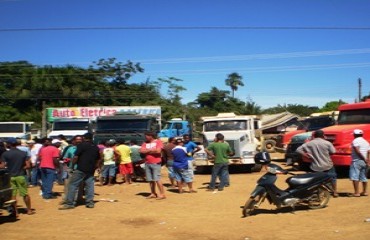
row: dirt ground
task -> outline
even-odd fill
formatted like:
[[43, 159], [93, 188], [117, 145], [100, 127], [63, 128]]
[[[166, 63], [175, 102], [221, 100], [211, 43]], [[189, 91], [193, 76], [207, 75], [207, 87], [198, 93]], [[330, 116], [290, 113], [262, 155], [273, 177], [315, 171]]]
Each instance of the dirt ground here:
[[[352, 192], [352, 186], [350, 180], [343, 178], [338, 180], [339, 198], [331, 198], [327, 208], [316, 210], [310, 210], [304, 207], [297, 208], [294, 213], [289, 209], [275, 210], [275, 207], [265, 202], [255, 216], [242, 218], [241, 209], [249, 195], [254, 188], [256, 181], [264, 172], [258, 173], [246, 173], [230, 174], [231, 185], [222, 192], [214, 193], [205, 190], [210, 178], [208, 174], [196, 175], [194, 184], [199, 193], [191, 193], [178, 194], [174, 190], [166, 188], [167, 200], [146, 199], [149, 189], [148, 183], [135, 183], [131, 185], [120, 185], [97, 187], [95, 189], [97, 202], [94, 209], [88, 209], [83, 206], [79, 206], [72, 210], [58, 210], [58, 204], [62, 198], [51, 200], [44, 200], [40, 197], [38, 188], [30, 188], [33, 208], [38, 212], [34, 215], [21, 214], [17, 221], [11, 223], [5, 216], [0, 216], [0, 237], [5, 240], [20, 239], [148, 239], [152, 240], [161, 239], [235, 239], [239, 240], [276, 239], [370, 239], [370, 222], [365, 222], [365, 218], [370, 218], [370, 197], [348, 197], [347, 193]], [[285, 176], [279, 176], [278, 186], [285, 188]], [[54, 191], [61, 193], [63, 188], [55, 184]], [[165, 170], [163, 170], [164, 182], [168, 183]], [[112, 199], [118, 202], [107, 202], [100, 199]], [[19, 207], [24, 207], [24, 202], [18, 201]]]

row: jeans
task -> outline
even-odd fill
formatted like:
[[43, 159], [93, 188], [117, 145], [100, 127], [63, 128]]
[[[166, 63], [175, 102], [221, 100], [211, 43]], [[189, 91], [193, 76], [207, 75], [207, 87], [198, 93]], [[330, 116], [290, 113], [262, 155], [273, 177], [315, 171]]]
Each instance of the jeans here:
[[214, 189], [215, 187], [217, 176], [218, 178], [219, 176], [220, 182], [218, 189], [223, 189], [228, 182], [229, 180], [229, 178], [228, 163], [218, 163], [213, 166], [212, 171], [211, 179], [209, 187], [210, 189]]
[[53, 196], [52, 193], [53, 183], [55, 179], [55, 169], [46, 168], [42, 168], [40, 169], [41, 173], [42, 187], [41, 186], [42, 193], [42, 197], [46, 199], [50, 198]]
[[94, 206], [94, 200], [93, 202], [94, 194], [94, 175], [92, 174], [88, 174], [78, 170], [74, 170], [70, 178], [68, 185], [67, 197], [66, 201], [66, 205], [70, 206], [74, 206], [76, 192], [83, 181], [85, 184], [85, 202], [86, 206]]
[[41, 172], [38, 166], [34, 166], [33, 168], [32, 166], [31, 175], [31, 185], [37, 186], [39, 183], [40, 178], [41, 180]]

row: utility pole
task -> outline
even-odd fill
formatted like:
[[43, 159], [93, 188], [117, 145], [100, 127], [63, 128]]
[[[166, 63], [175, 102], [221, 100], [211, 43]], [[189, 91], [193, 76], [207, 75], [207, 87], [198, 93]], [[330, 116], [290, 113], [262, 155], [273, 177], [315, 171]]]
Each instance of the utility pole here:
[[361, 78], [358, 78], [358, 102], [361, 102], [361, 98], [362, 98], [361, 94], [362, 82]]
[[42, 100], [42, 124], [41, 135], [42, 137], [46, 137], [47, 133], [46, 135], [47, 130], [46, 121], [46, 101], [44, 100]]

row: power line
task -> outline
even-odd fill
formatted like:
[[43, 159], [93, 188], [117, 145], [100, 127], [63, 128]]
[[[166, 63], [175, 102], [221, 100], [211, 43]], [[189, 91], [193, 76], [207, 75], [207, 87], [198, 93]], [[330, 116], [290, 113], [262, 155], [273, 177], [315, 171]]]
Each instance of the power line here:
[[51, 31], [101, 31], [124, 30], [344, 30], [357, 31], [370, 30], [370, 27], [366, 26], [343, 26], [339, 27], [321, 26], [311, 26], [301, 27], [287, 26], [245, 26], [146, 26], [120, 26], [116, 27], [56, 27], [34, 28], [1, 28], [0, 32], [20, 32]]

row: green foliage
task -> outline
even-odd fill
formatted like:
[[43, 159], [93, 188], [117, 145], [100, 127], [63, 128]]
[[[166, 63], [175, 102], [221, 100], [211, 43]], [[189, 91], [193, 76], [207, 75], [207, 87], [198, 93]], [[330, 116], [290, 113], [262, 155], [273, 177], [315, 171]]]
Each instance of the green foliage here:
[[235, 72], [230, 74], [229, 74], [226, 80], [225, 81], [226, 86], [229, 86], [231, 88], [232, 92], [232, 97], [234, 97], [234, 92], [237, 91], [239, 86], [244, 86], [244, 82], [243, 84], [242, 79], [244, 78], [237, 73]]
[[320, 109], [320, 112], [335, 111], [337, 111], [339, 106], [346, 103], [341, 100], [338, 101], [334, 101], [328, 102]]

